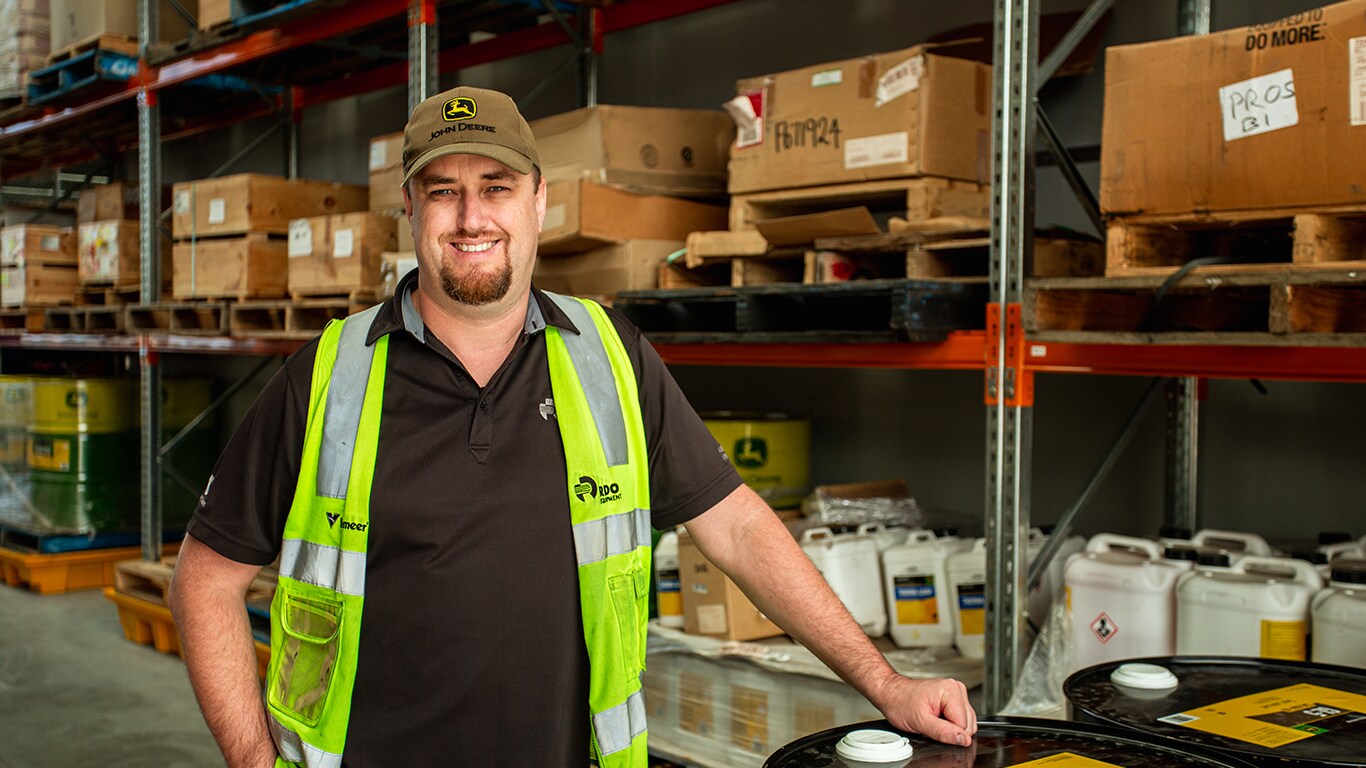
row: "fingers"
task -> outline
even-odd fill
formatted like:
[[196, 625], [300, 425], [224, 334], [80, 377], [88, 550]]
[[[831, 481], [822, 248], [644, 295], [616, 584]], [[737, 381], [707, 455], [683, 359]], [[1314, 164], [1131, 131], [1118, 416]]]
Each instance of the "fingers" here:
[[977, 730], [976, 715], [968, 699], [966, 687], [957, 680], [945, 679], [935, 681], [933, 692], [925, 691], [930, 695], [921, 701], [927, 708], [921, 712], [926, 716], [921, 732], [941, 742], [967, 747]]

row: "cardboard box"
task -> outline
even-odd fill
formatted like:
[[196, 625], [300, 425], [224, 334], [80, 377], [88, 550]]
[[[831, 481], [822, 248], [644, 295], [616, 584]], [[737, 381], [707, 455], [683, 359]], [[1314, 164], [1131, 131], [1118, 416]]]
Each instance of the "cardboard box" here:
[[544, 255], [581, 252], [605, 245], [638, 239], [683, 240], [693, 231], [724, 229], [728, 218], [727, 208], [671, 197], [637, 194], [586, 181], [563, 181], [548, 185], [546, 214], [538, 251]]
[[172, 227], [175, 239], [258, 232], [287, 235], [290, 221], [300, 218], [366, 210], [368, 199], [366, 187], [312, 180], [292, 180], [261, 174], [240, 174], [208, 180], [180, 182], [174, 186]]
[[197, 18], [197, 25], [200, 30], [209, 30], [232, 20], [233, 0], [198, 0], [199, 12]]
[[592, 295], [609, 294], [624, 290], [653, 289], [658, 287], [658, 268], [669, 255], [684, 248], [684, 242], [671, 240], [633, 240], [626, 242], [604, 246], [580, 254], [544, 256], [538, 259], [533, 276], [536, 285], [544, 290], [575, 295]]
[[679, 566], [686, 633], [734, 640], [750, 640], [781, 635], [783, 631], [762, 614], [748, 599], [734, 582], [703, 556], [685, 532], [679, 535]]
[[27, 263], [55, 263], [76, 264], [76, 240], [71, 229], [47, 225], [27, 224], [0, 228], [0, 266], [17, 266]]
[[290, 224], [288, 252], [288, 289], [293, 294], [321, 294], [378, 293], [381, 286], [381, 253], [397, 249], [396, 221], [392, 216], [371, 212], [358, 212], [328, 216], [298, 219]]
[[135, 185], [125, 182], [113, 182], [105, 185], [96, 185], [81, 191], [78, 196], [76, 220], [78, 224], [119, 219], [124, 220], [134, 220], [138, 218], [138, 191]]
[[1161, 213], [1366, 203], [1366, 22], [1366, 0], [1353, 0], [1266, 23], [1214, 34], [1108, 48], [1101, 164], [1101, 208], [1111, 214]]
[[732, 121], [722, 111], [599, 105], [537, 120], [529, 124], [537, 141], [543, 175], [549, 182], [587, 179], [643, 193], [691, 196], [717, 196], [726, 190], [727, 159], [735, 131]]
[[13, 98], [26, 95], [26, 79], [28, 72], [44, 67], [50, 50], [49, 11], [47, 0], [7, 0], [0, 3], [0, 98]]
[[[138, 38], [138, 4], [137, 0], [49, 0], [51, 49], [55, 51], [103, 35]], [[159, 14], [159, 41], [173, 42], [188, 37], [189, 25], [180, 15], [168, 8], [163, 8]], [[180, 0], [192, 16], [198, 13], [196, 0]]]
[[77, 285], [77, 269], [75, 263], [58, 263], [29, 262], [0, 267], [0, 305], [7, 307], [36, 306], [49, 306], [73, 303]]
[[911, 48], [738, 81], [736, 99], [726, 105], [738, 124], [737, 142], [731, 152], [729, 190], [733, 193], [925, 175], [988, 183], [990, 174], [992, 77], [989, 65], [937, 54], [928, 46]]
[[397, 286], [398, 281], [410, 271], [417, 268], [416, 253], [409, 251], [401, 251], [397, 252], [386, 252], [381, 255], [381, 298], [387, 299], [393, 296]]
[[[140, 222], [135, 220], [111, 220], [81, 224], [77, 230], [78, 279], [81, 285], [112, 285], [116, 287], [137, 287], [141, 278]], [[161, 273], [164, 284], [169, 285], [172, 271], [172, 247], [170, 239], [163, 237], [160, 251], [162, 264]]]
[[402, 155], [404, 136], [403, 131], [374, 138], [370, 141], [369, 170], [369, 182], [370, 192], [369, 209], [378, 212], [401, 212], [405, 208], [401, 191], [403, 174]]
[[242, 237], [192, 241], [177, 243], [173, 250], [173, 294], [176, 299], [191, 298], [278, 298], [287, 294], [288, 269], [287, 243], [284, 238], [271, 238], [263, 233], [252, 233]]

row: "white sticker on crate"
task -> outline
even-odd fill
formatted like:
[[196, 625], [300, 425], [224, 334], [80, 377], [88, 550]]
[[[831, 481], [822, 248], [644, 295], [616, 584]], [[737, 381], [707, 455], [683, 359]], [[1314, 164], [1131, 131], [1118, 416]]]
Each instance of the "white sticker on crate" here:
[[908, 163], [909, 153], [909, 133], [899, 132], [848, 140], [845, 144], [845, 169], [863, 168], [896, 163]]
[[373, 141], [370, 146], [369, 171], [375, 171], [382, 170], [387, 163], [387, 142], [383, 141]]
[[190, 212], [190, 193], [186, 190], [182, 190], [175, 193], [174, 210], [176, 214], [186, 214]]
[[61, 252], [60, 235], [45, 235], [40, 238], [40, 250], [48, 252]]
[[339, 229], [334, 233], [333, 242], [333, 251], [332, 255], [334, 259], [341, 258], [348, 258], [354, 255], [354, 229]]
[[565, 225], [567, 216], [566, 207], [563, 203], [547, 207], [543, 225], [543, 230], [552, 230], [560, 228]]
[[292, 258], [297, 257], [306, 257], [312, 255], [312, 230], [308, 219], [295, 219], [290, 222], [288, 233], [288, 256]]
[[1293, 71], [1289, 68], [1219, 88], [1219, 98], [1223, 119], [1224, 141], [1230, 141], [1291, 127], [1298, 124], [1298, 113], [1295, 95]]
[[208, 224], [223, 224], [226, 220], [226, 207], [224, 198], [211, 198], [208, 204]]
[[811, 80], [811, 87], [815, 88], [836, 85], [842, 83], [843, 75], [842, 69], [833, 69], [819, 72], [812, 75]]
[[906, 94], [918, 89], [924, 73], [925, 60], [923, 55], [918, 55], [891, 68], [879, 78], [875, 98], [875, 106], [880, 107]]
[[1366, 36], [1349, 39], [1349, 81], [1350, 103], [1350, 125], [1355, 126], [1366, 126]]

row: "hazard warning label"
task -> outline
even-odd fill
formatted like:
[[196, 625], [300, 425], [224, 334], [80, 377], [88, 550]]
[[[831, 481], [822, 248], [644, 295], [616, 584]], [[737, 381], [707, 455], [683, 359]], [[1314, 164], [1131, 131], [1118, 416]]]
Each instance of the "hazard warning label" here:
[[1102, 612], [1090, 625], [1090, 629], [1102, 644], [1108, 643], [1108, 641], [1116, 635], [1119, 629], [1112, 619], [1106, 613]]

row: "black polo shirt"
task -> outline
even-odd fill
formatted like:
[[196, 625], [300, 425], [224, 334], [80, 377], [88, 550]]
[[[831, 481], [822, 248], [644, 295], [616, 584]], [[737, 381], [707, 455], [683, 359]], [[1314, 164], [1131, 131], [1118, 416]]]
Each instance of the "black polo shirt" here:
[[[507, 360], [482, 390], [434, 334], [427, 333], [411, 302], [414, 270], [379, 311], [368, 338], [389, 335], [387, 371], [368, 531], [367, 577], [357, 673], [344, 760], [348, 768], [434, 764], [553, 768], [583, 768], [589, 744], [587, 695], [588, 663], [584, 643], [562, 446], [556, 421], [539, 408], [552, 395], [545, 346], [545, 324], [575, 332], [570, 320], [534, 288], [523, 333]], [[316, 340], [299, 349], [269, 382], [228, 443], [188, 531], [217, 552], [239, 562], [265, 566], [277, 556], [301, 461]], [[741, 481], [654, 351], [635, 327], [608, 310], [635, 367], [648, 446], [652, 516], [656, 529], [681, 524], [705, 511], [738, 487]]]

